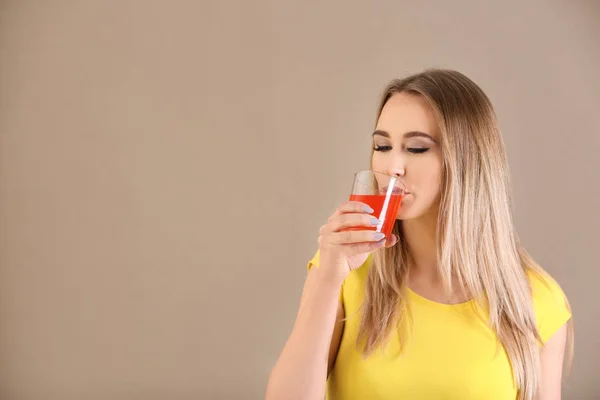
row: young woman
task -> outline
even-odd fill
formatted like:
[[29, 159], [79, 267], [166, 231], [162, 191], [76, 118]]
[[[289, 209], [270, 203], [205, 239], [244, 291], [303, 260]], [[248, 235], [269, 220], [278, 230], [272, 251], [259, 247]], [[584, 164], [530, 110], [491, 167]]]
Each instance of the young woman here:
[[429, 70], [390, 83], [383, 94], [373, 138], [371, 169], [398, 177], [408, 190], [399, 209], [393, 235], [384, 240], [369, 229], [350, 230], [346, 228], [371, 226], [373, 217], [364, 203], [348, 202], [340, 205], [320, 231], [318, 252], [311, 260], [295, 326], [272, 372], [267, 389], [267, 399], [322, 399], [326, 392], [329, 399], [436, 399], [459, 400], [560, 399], [563, 362], [566, 345], [572, 346], [571, 308], [558, 284], [526, 253], [515, 233], [510, 209], [508, 168], [504, 147], [492, 104], [480, 88], [466, 76], [452, 70]]

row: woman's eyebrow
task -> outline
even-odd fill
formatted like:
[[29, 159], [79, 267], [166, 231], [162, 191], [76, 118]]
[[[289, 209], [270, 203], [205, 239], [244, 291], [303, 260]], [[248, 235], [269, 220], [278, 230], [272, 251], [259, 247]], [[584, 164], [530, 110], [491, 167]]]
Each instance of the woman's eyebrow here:
[[[434, 142], [436, 142], [436, 140], [430, 135], [424, 132], [418, 131], [410, 131], [408, 132], [407, 132], [403, 135], [405, 139], [416, 137], [423, 137], [428, 139]], [[387, 138], [391, 138], [391, 136], [387, 131], [381, 130], [375, 130], [373, 134], [373, 136], [379, 135]]]

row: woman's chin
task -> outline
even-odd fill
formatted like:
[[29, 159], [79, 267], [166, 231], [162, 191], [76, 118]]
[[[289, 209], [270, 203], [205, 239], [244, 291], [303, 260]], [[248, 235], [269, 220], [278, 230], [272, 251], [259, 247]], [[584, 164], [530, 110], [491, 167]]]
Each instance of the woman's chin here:
[[408, 203], [403, 203], [400, 207], [396, 216], [396, 220], [409, 220], [418, 218], [422, 216], [423, 214], [422, 210], [419, 210], [417, 206], [416, 208], [412, 202], [406, 202]]
[[412, 199], [407, 196], [403, 200], [398, 210], [396, 217], [396, 219], [400, 220], [404, 220], [414, 218], [413, 214], [410, 210], [415, 208], [413, 207], [412, 206]]
[[397, 214], [396, 217], [397, 220], [404, 220], [411, 219], [414, 217], [412, 216], [411, 215], [410, 210], [406, 208], [402, 209], [400, 209]]
[[409, 220], [420, 219], [424, 217], [431, 217], [436, 218], [439, 211], [439, 205], [430, 208], [418, 207], [422, 204], [416, 204], [411, 201], [407, 201], [402, 203], [396, 215], [396, 220]]

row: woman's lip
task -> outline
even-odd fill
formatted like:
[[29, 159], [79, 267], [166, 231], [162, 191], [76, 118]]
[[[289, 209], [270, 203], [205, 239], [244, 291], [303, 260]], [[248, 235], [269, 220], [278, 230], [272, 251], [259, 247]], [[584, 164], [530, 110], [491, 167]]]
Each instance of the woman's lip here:
[[[395, 187], [392, 192], [394, 194], [398, 194], [402, 193], [404, 195], [410, 194], [410, 192], [406, 190], [403, 190], [399, 188]], [[388, 187], [386, 187], [382, 189], [386, 194], [388, 190]]]

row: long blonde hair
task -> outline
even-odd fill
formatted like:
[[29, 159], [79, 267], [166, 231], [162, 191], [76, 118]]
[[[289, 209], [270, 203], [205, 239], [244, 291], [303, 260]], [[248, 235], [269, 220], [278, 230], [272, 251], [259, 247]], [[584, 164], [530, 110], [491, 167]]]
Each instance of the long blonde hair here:
[[[401, 92], [422, 96], [432, 108], [439, 122], [443, 162], [441, 197], [437, 227], [438, 259], [439, 273], [447, 290], [451, 293], [453, 277], [488, 311], [488, 325], [495, 331], [509, 358], [520, 399], [531, 400], [538, 390], [540, 375], [539, 349], [541, 340], [537, 329], [527, 271], [542, 272], [540, 268], [520, 244], [514, 230], [510, 203], [509, 174], [504, 145], [491, 102], [481, 89], [471, 80], [459, 72], [449, 70], [431, 69], [404, 79], [391, 81], [383, 93], [377, 117], [390, 97]], [[400, 237], [398, 245], [374, 252], [367, 278], [358, 341], [363, 347], [363, 353], [366, 357], [385, 344], [392, 330], [399, 327], [410, 314], [406, 304], [406, 291], [410, 262], [410, 253], [402, 236], [401, 222], [397, 221], [393, 232]], [[569, 323], [570, 352], [572, 347], [572, 322]], [[406, 335], [400, 335], [402, 349], [406, 341]]]

